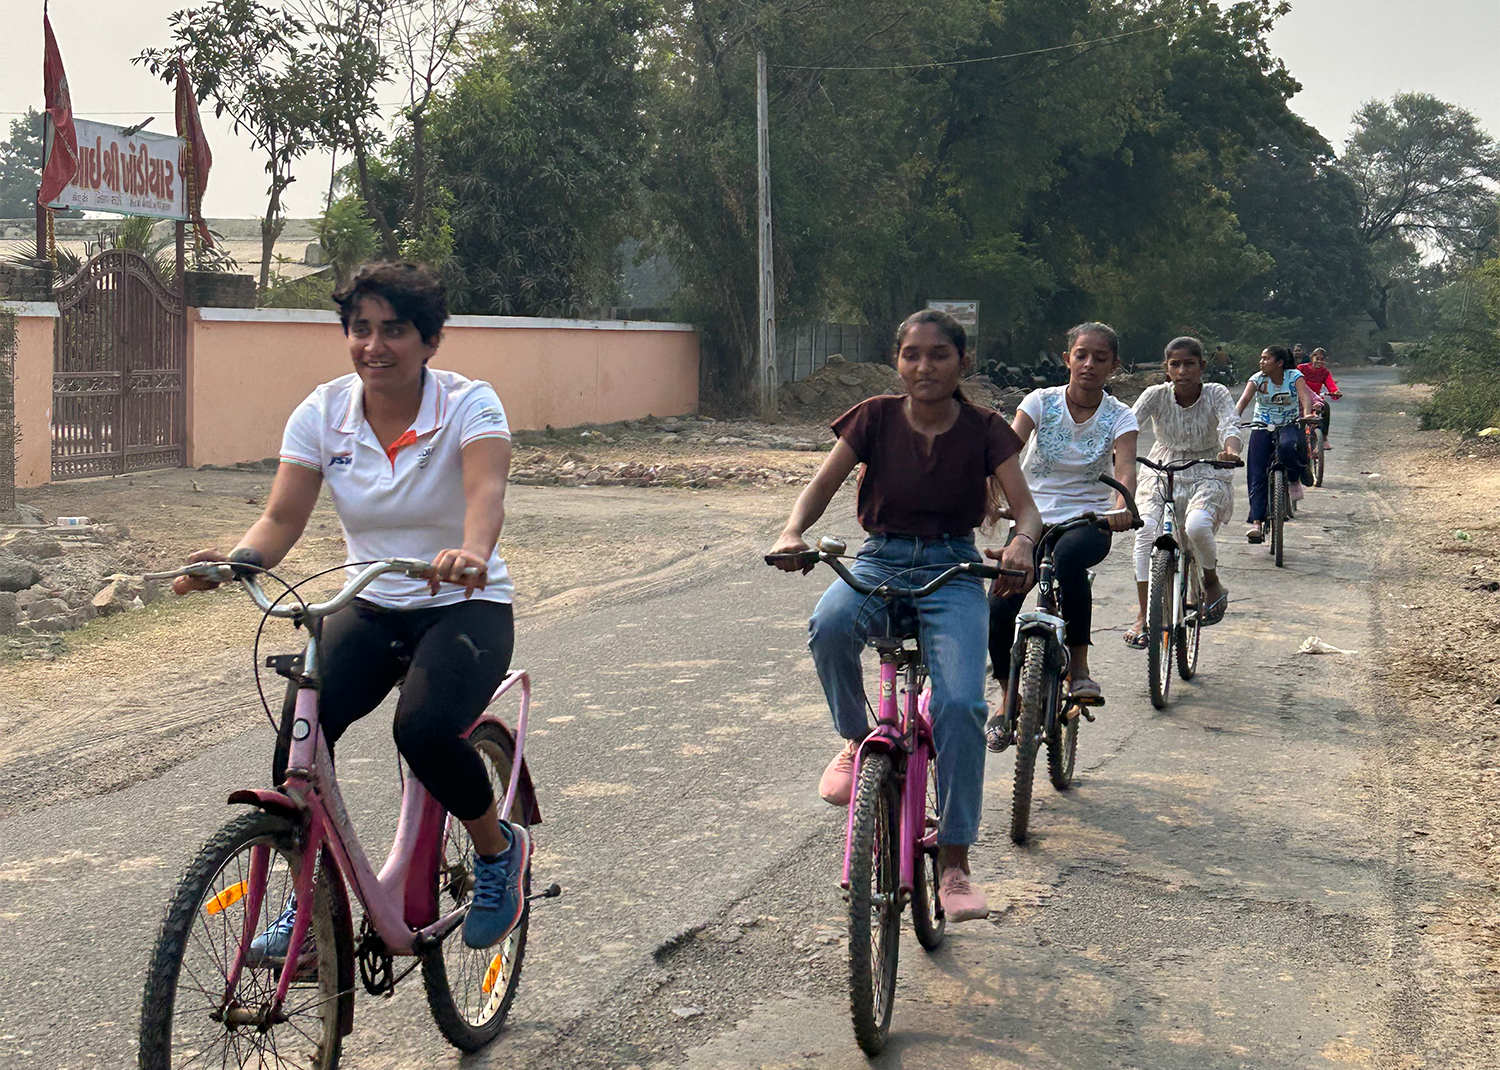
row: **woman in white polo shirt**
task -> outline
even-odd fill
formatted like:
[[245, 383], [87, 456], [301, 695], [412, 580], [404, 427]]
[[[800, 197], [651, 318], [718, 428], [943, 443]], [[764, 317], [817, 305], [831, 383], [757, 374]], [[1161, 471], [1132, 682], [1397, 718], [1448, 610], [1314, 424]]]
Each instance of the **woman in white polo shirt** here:
[[[374, 581], [350, 607], [326, 619], [322, 629], [320, 721], [330, 747], [351, 723], [375, 709], [405, 673], [393, 725], [398, 749], [433, 796], [467, 828], [477, 853], [473, 902], [463, 930], [465, 942], [478, 949], [498, 942], [519, 920], [529, 843], [524, 828], [500, 821], [482, 760], [461, 735], [476, 719], [509, 669], [513, 649], [512, 586], [498, 548], [511, 455], [510, 435], [503, 407], [489, 384], [427, 366], [439, 344], [448, 306], [437, 274], [415, 264], [384, 262], [367, 265], [335, 295], [355, 371], [316, 388], [287, 421], [279, 467], [263, 515], [240, 540], [234, 557], [274, 568], [300, 538], [325, 480], [341, 521], [351, 562], [390, 557], [422, 558], [435, 566], [431, 582], [391, 574]], [[258, 950], [272, 957], [288, 943], [291, 910], [256, 941]], [[212, 549], [193, 553], [189, 562], [227, 559]], [[280, 781], [287, 760], [282, 739], [273, 775]], [[178, 594], [212, 585], [181, 577]]]

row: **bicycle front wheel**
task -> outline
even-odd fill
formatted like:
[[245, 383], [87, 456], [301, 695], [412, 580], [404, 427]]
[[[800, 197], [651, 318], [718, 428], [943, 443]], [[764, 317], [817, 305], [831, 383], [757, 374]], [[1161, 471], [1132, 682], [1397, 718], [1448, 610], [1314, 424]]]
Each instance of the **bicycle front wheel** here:
[[1284, 523], [1290, 512], [1289, 490], [1285, 471], [1279, 469], [1271, 473], [1270, 492], [1270, 535], [1271, 549], [1276, 567], [1283, 567], [1284, 557]]
[[1322, 433], [1315, 431], [1314, 436], [1315, 448], [1313, 453], [1314, 465], [1314, 486], [1323, 487], [1325, 463], [1325, 447]]
[[[430, 1011], [440, 1031], [452, 1045], [464, 1051], [476, 1051], [494, 1040], [503, 1028], [518, 987], [526, 946], [530, 912], [526, 907], [517, 926], [496, 946], [475, 951], [462, 942], [461, 927], [450, 932], [421, 962]], [[449, 816], [443, 863], [437, 878], [441, 914], [461, 904], [470, 894], [474, 869], [474, 847], [463, 824]], [[469, 737], [484, 762], [496, 800], [504, 800], [515, 751], [510, 736], [492, 723], [478, 726]], [[523, 806], [509, 816], [511, 821], [526, 826], [529, 815]], [[529, 861], [522, 891], [530, 893]]]
[[896, 987], [900, 929], [899, 818], [900, 795], [889, 756], [871, 753], [862, 761], [856, 796], [849, 875], [848, 911], [850, 1008], [857, 1044], [871, 1057], [882, 1052], [887, 1040]]
[[[1180, 622], [1175, 642], [1175, 648], [1178, 672], [1184, 681], [1191, 680], [1195, 674], [1199, 656], [1202, 620], [1205, 609], [1201, 569], [1191, 556], [1184, 555], [1183, 564], [1180, 570], [1175, 602], [1177, 607], [1176, 619]], [[1190, 614], [1186, 608], [1190, 600], [1193, 608]]]
[[1019, 707], [1010, 836], [1013, 842], [1021, 844], [1027, 841], [1035, 770], [1035, 761], [1045, 714], [1048, 660], [1046, 639], [1038, 635], [1028, 637], [1025, 647], [1018, 700]]
[[[341, 1048], [340, 1005], [353, 994], [341, 992], [340, 978], [353, 984], [352, 933], [347, 918], [337, 917], [326, 861], [314, 883], [313, 912], [298, 970], [278, 1013], [272, 1005], [285, 962], [275, 957], [248, 955], [233, 993], [228, 993], [228, 975], [243, 943], [266, 931], [290, 903], [302, 856], [292, 821], [255, 810], [235, 817], [208, 841], [188, 867], [170, 901], [149, 963], [142, 999], [139, 1057], [140, 1070], [209, 1066], [333, 1069], [338, 1063]], [[264, 886], [256, 916], [248, 917], [255, 869], [265, 869]]]
[[1177, 556], [1174, 552], [1158, 549], [1152, 553], [1147, 597], [1148, 675], [1150, 699], [1156, 709], [1164, 709], [1168, 702], [1171, 682], [1174, 627], [1173, 613], [1174, 603], [1174, 589], [1177, 567]]

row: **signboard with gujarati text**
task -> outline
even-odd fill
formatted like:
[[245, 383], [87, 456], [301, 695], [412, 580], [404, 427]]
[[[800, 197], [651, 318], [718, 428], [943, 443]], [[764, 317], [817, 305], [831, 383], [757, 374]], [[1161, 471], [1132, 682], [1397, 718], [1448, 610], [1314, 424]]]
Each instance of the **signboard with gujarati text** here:
[[71, 180], [50, 206], [54, 208], [70, 208], [182, 220], [188, 219], [188, 202], [183, 179], [184, 139], [139, 130], [125, 138], [123, 128], [75, 118], [78, 149], [77, 167]]
[[972, 335], [977, 332], [979, 302], [975, 300], [930, 300], [927, 305], [928, 309], [942, 311], [952, 316]]

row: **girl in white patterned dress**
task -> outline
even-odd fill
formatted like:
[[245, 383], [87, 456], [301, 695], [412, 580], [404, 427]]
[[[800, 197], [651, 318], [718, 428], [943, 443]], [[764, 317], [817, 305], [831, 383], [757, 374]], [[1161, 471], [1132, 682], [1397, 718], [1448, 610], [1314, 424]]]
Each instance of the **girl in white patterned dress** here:
[[[1153, 425], [1155, 439], [1148, 457], [1163, 465], [1193, 459], [1239, 460], [1241, 449], [1234, 398], [1227, 386], [1203, 382], [1205, 363], [1201, 342], [1186, 336], [1173, 339], [1165, 348], [1164, 367], [1169, 381], [1146, 389], [1132, 408], [1140, 426]], [[1203, 624], [1219, 623], [1228, 604], [1228, 592], [1218, 576], [1215, 531], [1232, 517], [1233, 497], [1231, 471], [1195, 466], [1175, 476], [1175, 502], [1183, 521], [1180, 529], [1203, 572], [1205, 605]], [[1125, 635], [1126, 644], [1144, 649], [1150, 555], [1161, 528], [1161, 508], [1155, 497], [1161, 477], [1151, 469], [1142, 468], [1139, 501], [1144, 526], [1138, 531], [1134, 550], [1140, 614]]]

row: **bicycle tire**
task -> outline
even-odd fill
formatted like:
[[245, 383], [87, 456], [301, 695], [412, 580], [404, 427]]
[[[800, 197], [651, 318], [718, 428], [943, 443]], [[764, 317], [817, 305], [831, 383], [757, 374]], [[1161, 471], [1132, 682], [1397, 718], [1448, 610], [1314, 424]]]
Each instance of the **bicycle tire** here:
[[1325, 467], [1325, 449], [1323, 437], [1319, 432], [1316, 436], [1316, 444], [1314, 474], [1314, 487], [1323, 487]]
[[1147, 596], [1148, 678], [1150, 701], [1155, 709], [1164, 709], [1169, 702], [1172, 671], [1174, 628], [1175, 623], [1172, 617], [1176, 571], [1176, 552], [1158, 549], [1152, 552]]
[[[947, 923], [939, 888], [938, 852], [936, 847], [930, 850], [918, 850], [914, 866], [911, 908], [913, 928], [919, 944], [927, 951], [934, 951], [944, 943]], [[935, 768], [930, 763], [927, 780], [926, 822], [935, 830], [940, 824], [940, 811], [936, 789]]]
[[[325, 853], [316, 881], [309, 938], [315, 941], [315, 996], [309, 999], [301, 979], [293, 981], [284, 1005], [288, 1018], [263, 1030], [256, 1024], [225, 1026], [221, 1004], [229, 962], [237, 951], [246, 918], [235, 906], [244, 902], [252, 849], [266, 846], [273, 852], [258, 921], [251, 919], [251, 931], [260, 932], [282, 912], [302, 856], [295, 823], [283, 817], [256, 810], [235, 816], [206, 842], [186, 869], [170, 899], [149, 962], [142, 998], [138, 1063], [140, 1070], [170, 1070], [184, 1027], [207, 1026], [185, 1042], [182, 1062], [195, 1063], [222, 1045], [222, 1065], [303, 1068], [335, 1070], [342, 1043], [340, 978], [353, 978], [352, 932], [347, 918], [335, 913], [341, 898], [332, 895], [329, 859]], [[248, 1014], [256, 1001], [263, 1009], [276, 990], [283, 966], [243, 967], [234, 1006]], [[186, 998], [202, 1005], [196, 1013], [181, 1004]], [[230, 941], [214, 954], [214, 941]], [[300, 1046], [306, 1042], [315, 1046], [309, 1055]]]
[[1071, 788], [1076, 765], [1077, 736], [1081, 715], [1076, 711], [1069, 717], [1067, 709], [1058, 710], [1061, 705], [1060, 679], [1051, 672], [1050, 667], [1046, 677], [1051, 683], [1048, 712], [1048, 728], [1046, 738], [1049, 778], [1054, 788], [1059, 791], [1065, 791]]
[[[1177, 668], [1180, 678], [1187, 682], [1195, 677], [1199, 656], [1203, 614], [1205, 610], [1203, 587], [1201, 571], [1190, 555], [1185, 555], [1186, 565], [1182, 570], [1185, 580], [1176, 602], [1178, 609], [1177, 619], [1181, 622], [1175, 642]], [[1190, 619], [1185, 607], [1190, 595], [1194, 608]]]
[[1276, 567], [1284, 567], [1284, 527], [1290, 508], [1287, 478], [1284, 471], [1279, 470], [1272, 473], [1271, 480], [1271, 500], [1272, 551]]
[[[455, 1047], [466, 1052], [477, 1051], [493, 1041], [502, 1031], [518, 990], [527, 942], [530, 907], [523, 908], [521, 919], [506, 939], [494, 947], [481, 950], [469, 949], [461, 940], [461, 926], [449, 933], [439, 945], [422, 957], [422, 971], [430, 1012], [442, 1035]], [[460, 821], [450, 818], [444, 864], [438, 876], [440, 911], [444, 913], [469, 895], [473, 862], [472, 844]], [[493, 723], [480, 724], [468, 737], [490, 769], [490, 782], [497, 801], [504, 799], [515, 751], [510, 736]], [[526, 807], [519, 804], [509, 819], [523, 827], [529, 824]], [[522, 891], [530, 894], [529, 860]], [[455, 994], [455, 982], [462, 990]]]
[[900, 929], [899, 850], [899, 794], [889, 756], [877, 753], [864, 757], [855, 799], [855, 813], [852, 833], [848, 899], [849, 985], [851, 1017], [858, 1047], [871, 1057], [880, 1053], [887, 1043], [897, 977]]
[[1048, 665], [1046, 638], [1033, 634], [1026, 641], [1018, 701], [1019, 707], [1010, 836], [1013, 843], [1022, 844], [1027, 841], [1035, 770], [1035, 761], [1044, 712], [1043, 706]]

